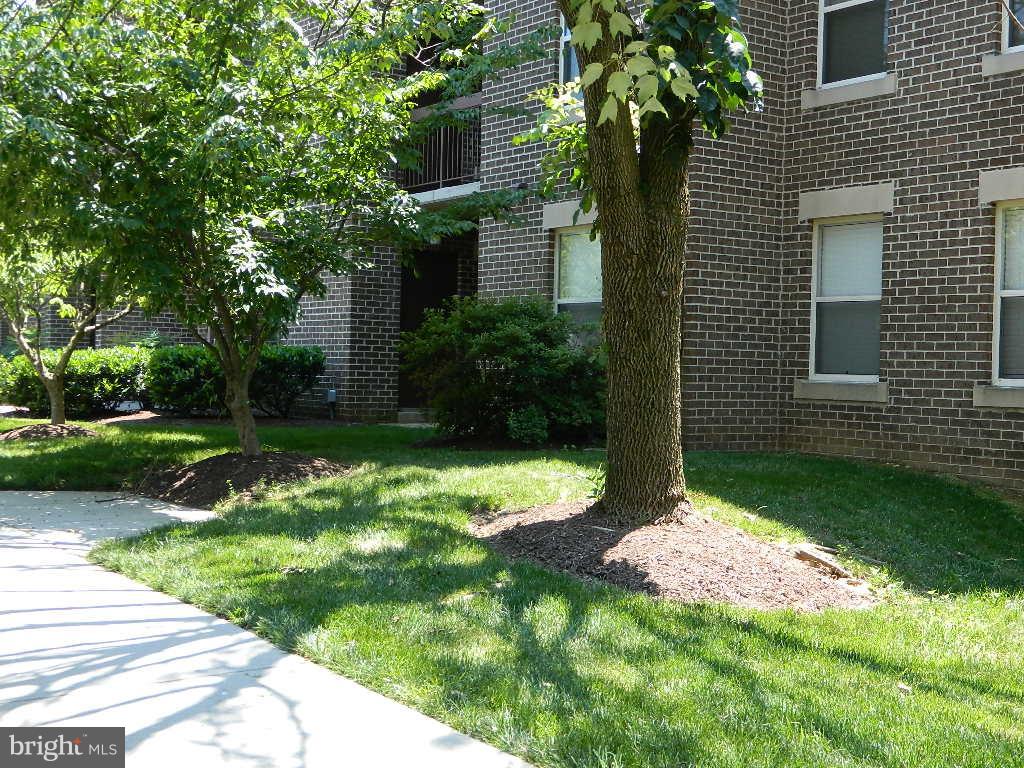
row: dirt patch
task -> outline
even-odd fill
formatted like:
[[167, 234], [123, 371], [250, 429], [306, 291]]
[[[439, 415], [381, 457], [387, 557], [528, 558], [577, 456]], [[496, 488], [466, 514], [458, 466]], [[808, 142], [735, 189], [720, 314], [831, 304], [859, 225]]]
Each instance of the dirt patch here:
[[293, 452], [267, 452], [258, 457], [246, 457], [238, 453], [220, 454], [189, 465], [156, 471], [147, 476], [137, 488], [139, 494], [198, 508], [211, 508], [219, 502], [233, 495], [249, 500], [272, 485], [345, 474], [350, 466]]
[[50, 424], [34, 424], [22, 427], [0, 432], [0, 441], [62, 439], [84, 437], [98, 437], [98, 433], [92, 430], [71, 424], [54, 425]]
[[777, 546], [762, 541], [742, 531], [694, 513], [683, 520], [631, 529], [615, 525], [593, 508], [591, 502], [583, 501], [531, 508], [520, 512], [478, 516], [471, 525], [473, 533], [510, 557], [528, 559], [545, 566], [681, 602], [721, 602], [761, 609], [793, 608], [806, 611], [819, 611], [829, 608], [864, 608], [876, 602], [862, 583], [841, 578], [801, 560]]

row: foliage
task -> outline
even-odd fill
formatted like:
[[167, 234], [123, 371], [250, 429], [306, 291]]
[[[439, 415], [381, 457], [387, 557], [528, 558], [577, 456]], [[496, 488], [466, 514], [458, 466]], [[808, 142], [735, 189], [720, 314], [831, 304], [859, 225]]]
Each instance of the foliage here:
[[599, 350], [583, 348], [573, 342], [574, 327], [568, 316], [555, 314], [550, 303], [539, 298], [493, 301], [474, 298], [454, 299], [446, 309], [429, 311], [420, 329], [404, 334], [401, 343], [402, 361], [412, 380], [426, 392], [441, 429], [453, 437], [492, 440], [511, 440], [532, 446], [547, 442], [570, 443], [591, 440], [602, 434], [603, 422], [604, 363]]
[[738, 17], [738, 0], [658, 0], [641, 4], [642, 22], [635, 15], [636, 7], [617, 0], [567, 0], [562, 4], [572, 25], [571, 44], [576, 48], [583, 66], [579, 80], [565, 84], [546, 86], [534, 95], [543, 106], [536, 127], [516, 138], [516, 142], [541, 141], [550, 145], [553, 151], [542, 159], [543, 178], [540, 192], [549, 197], [567, 172], [570, 183], [582, 193], [582, 209], [589, 212], [596, 204], [587, 153], [587, 124], [580, 92], [594, 117], [591, 128], [620, 120], [630, 120], [639, 154], [648, 128], [673, 124], [680, 152], [688, 153], [692, 145], [691, 124], [697, 118], [713, 139], [721, 137], [732, 125], [728, 113], [751, 104], [758, 111], [762, 106], [763, 81], [753, 67]]
[[549, 423], [546, 414], [539, 406], [532, 404], [510, 412], [507, 419], [507, 434], [510, 439], [525, 446], [534, 447], [541, 445], [547, 441], [549, 434]]
[[[491, 72], [501, 58], [483, 52], [483, 43], [497, 28], [480, 5], [466, 0], [398, 1], [379, 6], [355, 0], [324, 3], [319, 0], [135, 0], [128, 11], [115, 11], [108, 0], [54, 0], [44, 4], [19, 4], [0, 12], [0, 80], [3, 84], [7, 133], [50, 142], [55, 161], [99, 169], [98, 179], [74, 213], [84, 229], [100, 234], [114, 258], [131, 260], [154, 309], [169, 308], [191, 330], [210, 329], [208, 344], [224, 371], [227, 401], [246, 453], [259, 453], [246, 391], [264, 343], [281, 335], [297, 317], [302, 297], [324, 294], [326, 274], [348, 272], [372, 264], [372, 249], [384, 239], [404, 245], [467, 231], [481, 215], [497, 215], [525, 193], [475, 196], [470, 204], [428, 212], [396, 182], [396, 156], [409, 163], [413, 112], [421, 95], [437, 91], [450, 102]], [[394, 74], [412, 56], [426, 66], [402, 78]], [[540, 47], [528, 40], [518, 47], [525, 54]]]
[[[208, 348], [198, 345], [160, 346], [152, 351], [145, 379], [147, 397], [157, 407], [182, 416], [223, 412], [225, 383], [218, 361]], [[256, 406], [267, 414], [288, 418], [299, 397], [310, 390], [324, 370], [325, 356], [320, 348], [285, 345], [267, 345], [262, 350], [250, 391]]]
[[155, 408], [184, 416], [217, 412], [223, 411], [224, 383], [217, 360], [208, 348], [198, 345], [164, 346], [153, 350], [145, 380], [147, 395]]
[[[65, 374], [65, 402], [69, 416], [78, 417], [92, 416], [114, 411], [123, 402], [140, 402], [144, 401], [143, 382], [149, 356], [148, 350], [136, 347], [121, 346], [98, 349], [77, 349], [70, 355]], [[41, 416], [49, 412], [49, 398], [34, 366], [24, 355], [18, 355], [5, 365], [0, 362], [0, 401], [28, 408], [32, 415]], [[43, 350], [42, 360], [51, 368], [60, 352], [56, 350]]]
[[255, 406], [264, 413], [285, 418], [290, 416], [296, 402], [300, 396], [312, 390], [325, 369], [326, 359], [324, 351], [318, 347], [285, 345], [268, 345], [262, 350], [250, 390], [250, 395]]

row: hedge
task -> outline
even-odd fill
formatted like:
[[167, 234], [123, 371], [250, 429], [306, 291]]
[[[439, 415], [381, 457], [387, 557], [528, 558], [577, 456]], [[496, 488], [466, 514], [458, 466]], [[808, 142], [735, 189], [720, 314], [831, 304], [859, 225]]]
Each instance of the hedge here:
[[[225, 386], [220, 367], [211, 351], [204, 346], [166, 346], [152, 351], [145, 384], [148, 395], [156, 408], [171, 411], [179, 415], [193, 415], [224, 411], [223, 401]], [[325, 367], [325, 355], [320, 348], [285, 345], [267, 345], [263, 350], [250, 386], [250, 397], [255, 407], [270, 415], [288, 417], [302, 394], [312, 389]]]
[[[96, 415], [113, 411], [122, 403], [128, 401], [145, 402], [143, 381], [151, 350], [130, 346], [75, 350], [67, 366], [65, 380], [65, 402], [68, 416], [74, 418]], [[27, 358], [20, 354], [0, 364], [0, 401], [27, 408], [34, 417], [46, 417], [50, 410], [48, 396], [34, 368]], [[51, 350], [43, 350], [43, 359], [50, 364], [56, 361], [58, 352]]]

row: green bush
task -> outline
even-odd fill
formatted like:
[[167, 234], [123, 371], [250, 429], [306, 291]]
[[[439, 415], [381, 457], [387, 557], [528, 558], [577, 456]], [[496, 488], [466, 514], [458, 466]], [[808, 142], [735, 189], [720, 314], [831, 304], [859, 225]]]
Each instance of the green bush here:
[[325, 370], [326, 360], [323, 350], [317, 347], [281, 345], [272, 345], [264, 348], [250, 387], [250, 397], [254, 405], [265, 413], [286, 418], [290, 416], [295, 403], [302, 394], [311, 390]]
[[[223, 412], [224, 380], [218, 363], [210, 350], [200, 345], [180, 345], [156, 348], [152, 351], [146, 381], [148, 396], [156, 408], [184, 415]], [[263, 350], [250, 386], [250, 397], [257, 408], [271, 415], [288, 417], [299, 397], [312, 388], [325, 367], [325, 355], [320, 348], [283, 345], [268, 345]]]
[[536, 298], [498, 301], [467, 298], [453, 300], [445, 310], [429, 311], [421, 328], [403, 335], [401, 343], [403, 366], [412, 381], [426, 393], [441, 430], [452, 437], [510, 441], [531, 446], [546, 443], [575, 443], [593, 440], [603, 434], [606, 367], [601, 350], [580, 346], [572, 321], [565, 315], [556, 314], [549, 302]]
[[149, 402], [157, 409], [170, 411], [183, 416], [223, 411], [224, 384], [219, 365], [214, 356], [206, 347], [198, 345], [178, 345], [155, 348], [150, 355], [150, 361], [145, 380], [145, 386]]
[[[143, 383], [150, 351], [139, 347], [122, 346], [98, 349], [80, 349], [73, 353], [67, 366], [65, 380], [65, 402], [68, 416], [73, 418], [89, 416], [113, 411], [122, 403], [128, 401], [144, 401]], [[43, 417], [49, 414], [49, 401], [44, 387], [31, 363], [21, 354], [8, 361], [0, 373], [0, 399], [10, 404], [28, 408], [32, 416]], [[43, 350], [44, 360], [51, 364], [56, 360], [58, 352], [51, 350]]]

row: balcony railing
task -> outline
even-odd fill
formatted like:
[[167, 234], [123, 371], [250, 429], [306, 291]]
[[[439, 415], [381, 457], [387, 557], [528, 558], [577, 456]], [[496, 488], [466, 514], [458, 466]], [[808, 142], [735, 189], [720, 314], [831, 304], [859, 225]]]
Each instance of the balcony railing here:
[[402, 170], [401, 184], [408, 192], [424, 192], [471, 183], [479, 180], [481, 136], [479, 97], [471, 97], [462, 104], [455, 102], [453, 109], [472, 112], [473, 116], [464, 126], [442, 126], [422, 141], [418, 147], [421, 154], [421, 168]]

